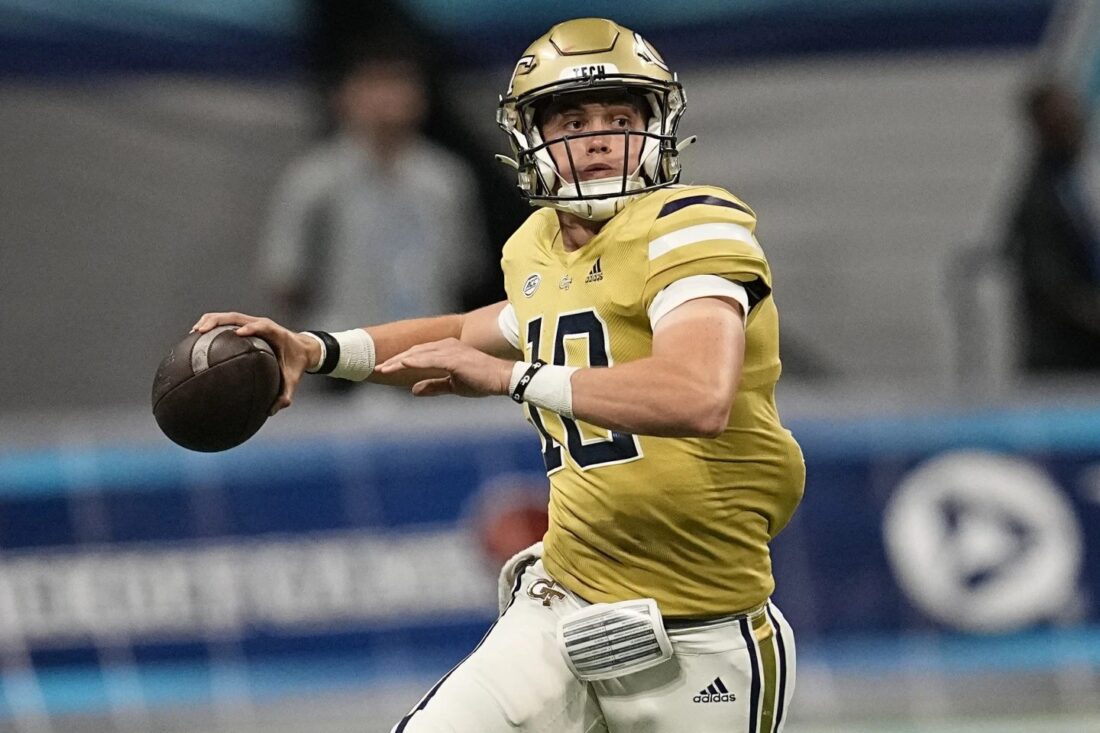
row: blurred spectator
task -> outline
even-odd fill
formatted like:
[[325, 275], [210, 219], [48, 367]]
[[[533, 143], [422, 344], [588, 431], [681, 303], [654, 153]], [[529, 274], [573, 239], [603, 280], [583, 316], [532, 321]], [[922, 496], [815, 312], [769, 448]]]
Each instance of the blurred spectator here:
[[486, 267], [483, 223], [478, 212], [473, 176], [461, 159], [426, 139], [421, 131], [429, 103], [423, 65], [413, 45], [398, 37], [376, 38], [356, 51], [331, 94], [337, 128], [333, 137], [290, 165], [275, 193], [263, 251], [263, 273], [268, 287], [289, 322], [303, 328], [337, 328], [349, 323], [370, 324], [460, 309], [462, 283]]
[[1026, 113], [1036, 140], [1036, 157], [1012, 223], [1010, 252], [1018, 269], [1023, 299], [1023, 366], [1031, 373], [1100, 369], [1100, 230], [1097, 226], [1095, 202], [1086, 197], [1080, 165], [1085, 146], [1085, 120], [1080, 101], [1070, 89], [1053, 82], [1044, 82], [1030, 89], [1025, 98]]
[[[502, 245], [531, 213], [531, 207], [520, 197], [513, 171], [494, 160], [493, 152], [502, 151], [491, 109], [478, 123], [456, 105], [456, 96], [462, 88], [454, 85], [454, 70], [462, 66], [447, 38], [431, 30], [416, 13], [410, 11], [410, 4], [401, 0], [325, 0], [308, 4], [310, 10], [308, 58], [310, 70], [319, 87], [327, 92], [336, 86], [350, 49], [398, 38], [406, 52], [416, 54], [427, 83], [428, 103], [423, 129], [426, 137], [463, 159], [476, 178], [476, 194], [487, 235], [480, 259], [486, 265], [466, 281], [462, 296], [462, 310], [470, 310], [505, 299], [499, 263]], [[324, 121], [327, 130], [337, 129], [339, 122], [331, 117]]]

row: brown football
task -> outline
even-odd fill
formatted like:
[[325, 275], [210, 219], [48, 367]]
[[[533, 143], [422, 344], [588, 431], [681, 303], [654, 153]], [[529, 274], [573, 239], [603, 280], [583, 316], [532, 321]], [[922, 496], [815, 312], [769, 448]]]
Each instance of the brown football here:
[[266, 420], [281, 387], [281, 374], [277, 359], [270, 345], [259, 337], [240, 337], [235, 332], [236, 326], [220, 326], [204, 334], [191, 333], [172, 348], [157, 369], [152, 391], [152, 408], [157, 424], [168, 438], [185, 448], [205, 452], [223, 451], [241, 444], [257, 432]]

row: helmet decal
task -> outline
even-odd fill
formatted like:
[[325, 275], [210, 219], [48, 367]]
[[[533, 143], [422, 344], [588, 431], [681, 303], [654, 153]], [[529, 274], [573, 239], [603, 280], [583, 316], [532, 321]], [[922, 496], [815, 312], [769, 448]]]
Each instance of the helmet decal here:
[[658, 52], [638, 33], [634, 31], [633, 35], [634, 41], [634, 52], [644, 61], [655, 65], [667, 72], [669, 69]]
[[561, 79], [570, 79], [589, 80], [602, 78], [620, 73], [615, 64], [609, 63], [600, 63], [568, 67], [563, 69], [559, 77]]
[[528, 74], [532, 71], [537, 63], [536, 56], [527, 55], [520, 58], [515, 67], [508, 85], [507, 95], [511, 96], [515, 83], [517, 77]]

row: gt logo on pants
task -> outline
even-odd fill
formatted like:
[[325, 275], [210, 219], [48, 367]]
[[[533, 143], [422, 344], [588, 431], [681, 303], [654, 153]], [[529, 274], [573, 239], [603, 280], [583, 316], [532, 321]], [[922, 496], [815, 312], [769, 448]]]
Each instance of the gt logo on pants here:
[[557, 584], [556, 581], [545, 579], [540, 579], [531, 584], [527, 591], [530, 598], [541, 600], [543, 606], [549, 607], [552, 601], [556, 599], [565, 599], [565, 593], [555, 588]]

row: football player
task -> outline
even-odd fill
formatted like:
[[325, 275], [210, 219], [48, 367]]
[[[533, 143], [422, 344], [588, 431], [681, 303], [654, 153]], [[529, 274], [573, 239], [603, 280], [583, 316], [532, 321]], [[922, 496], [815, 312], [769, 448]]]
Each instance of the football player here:
[[512, 559], [502, 573], [501, 616], [475, 650], [426, 694], [394, 729], [395, 733], [541, 731], [780, 732], [795, 684], [795, 646], [792, 630], [769, 598], [774, 588], [768, 542], [787, 524], [803, 492], [804, 466], [800, 449], [778, 418], [773, 392], [780, 373], [777, 315], [770, 268], [754, 234], [756, 216], [747, 205], [720, 187], [679, 185], [678, 126], [684, 107], [683, 89], [657, 52], [643, 37], [607, 19], [579, 19], [556, 25], [522, 54], [497, 113], [512, 143], [520, 189], [537, 209], [504, 246], [502, 264], [508, 300], [473, 312], [365, 327], [339, 333], [292, 332], [267, 320], [234, 313], [205, 314], [195, 329], [242, 322], [239, 334], [263, 336], [279, 350], [285, 387], [274, 409], [287, 407], [304, 371], [411, 387], [414, 394], [504, 395], [521, 404], [538, 435], [551, 484], [550, 525], [543, 542]]

